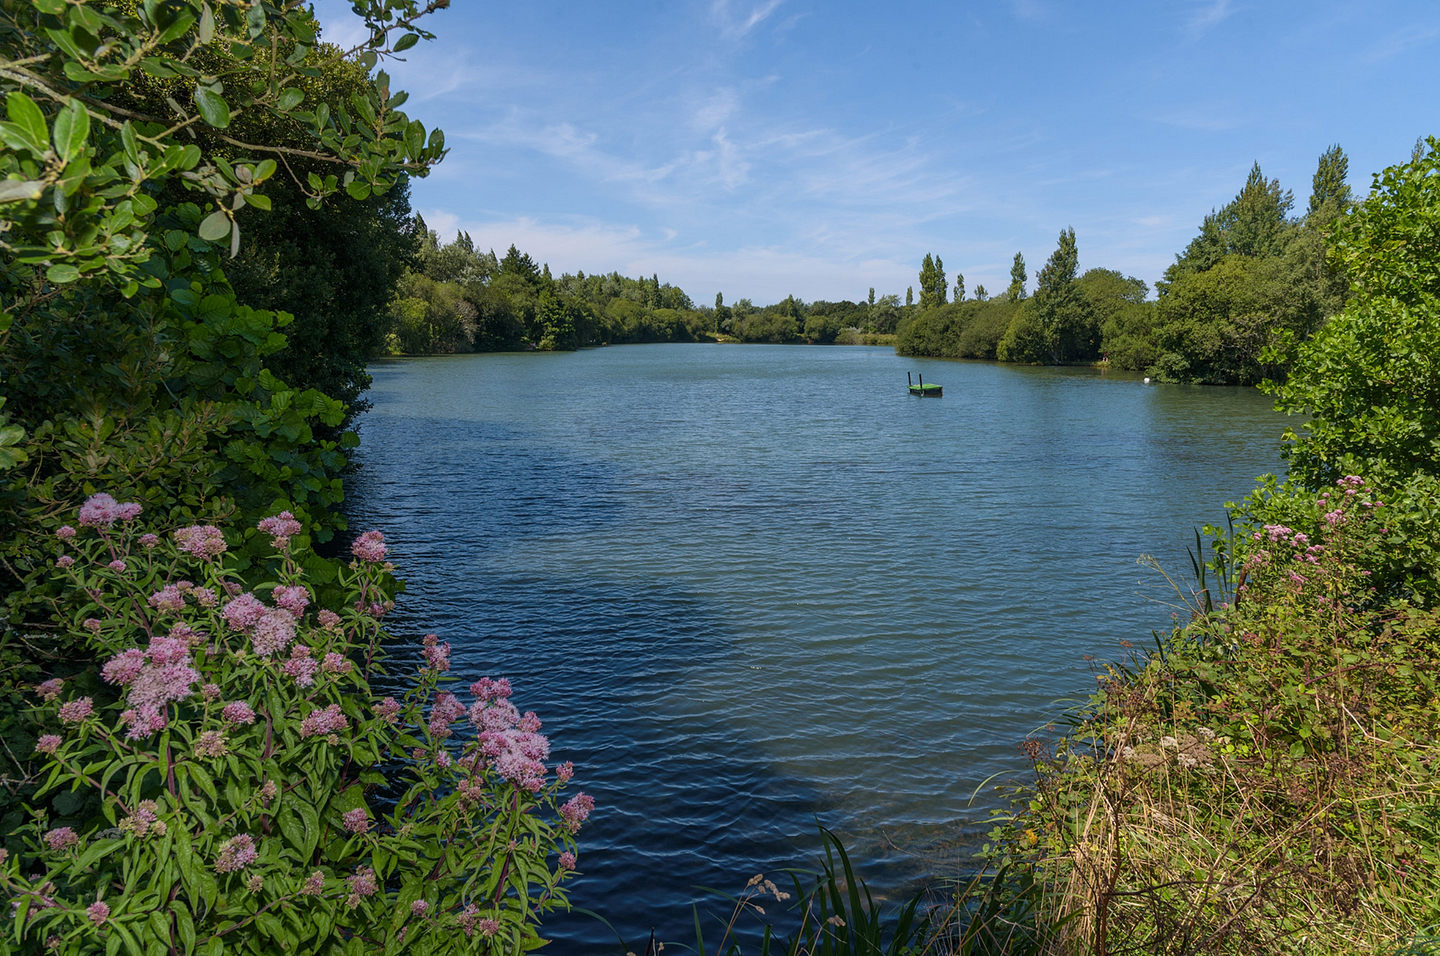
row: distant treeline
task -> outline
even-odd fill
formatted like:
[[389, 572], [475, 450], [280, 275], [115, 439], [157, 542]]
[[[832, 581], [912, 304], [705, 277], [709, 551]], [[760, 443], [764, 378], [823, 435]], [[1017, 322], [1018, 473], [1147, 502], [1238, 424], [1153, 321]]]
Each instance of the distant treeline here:
[[1235, 200], [1204, 218], [1200, 231], [1156, 284], [1157, 299], [1149, 300], [1146, 282], [1100, 267], [1078, 275], [1075, 231], [1065, 229], [1044, 268], [1038, 271], [1035, 295], [1027, 295], [1024, 256], [1016, 253], [1010, 286], [1001, 296], [965, 298], [963, 277], [957, 278], [954, 300], [946, 304], [947, 282], [941, 259], [927, 255], [920, 271], [920, 309], [898, 326], [897, 350], [908, 355], [990, 359], [1031, 364], [1106, 364], [1112, 368], [1140, 371], [1169, 382], [1250, 384], [1284, 375], [1291, 352], [1345, 305], [1348, 281], [1326, 259], [1325, 233], [1353, 206], [1345, 154], [1337, 145], [1321, 155], [1306, 212], [1292, 217], [1293, 195], [1275, 180], [1265, 180], [1257, 162]]
[[683, 290], [659, 279], [578, 273], [553, 277], [548, 265], [541, 265], [512, 245], [503, 257], [476, 249], [470, 236], [463, 232], [447, 245], [417, 216], [414, 222], [418, 248], [389, 306], [390, 328], [384, 349], [394, 355], [526, 350], [564, 350], [603, 344], [732, 340], [777, 343], [859, 342], [866, 336], [893, 335], [907, 312], [896, 294], [876, 297], [872, 288], [868, 302], [805, 302], [793, 297], [762, 308], [743, 298], [728, 306], [718, 294], [714, 306], [697, 306]]

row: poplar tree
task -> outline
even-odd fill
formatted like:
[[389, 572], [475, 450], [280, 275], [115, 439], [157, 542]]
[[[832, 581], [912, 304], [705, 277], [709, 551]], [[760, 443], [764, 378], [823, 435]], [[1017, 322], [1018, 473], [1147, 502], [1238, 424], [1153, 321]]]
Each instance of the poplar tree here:
[[955, 281], [953, 300], [957, 304], [964, 301], [966, 291], [964, 277], [962, 273], [957, 273]]
[[907, 287], [906, 298], [906, 307], [908, 308], [914, 305], [914, 293], [913, 286]]
[[919, 275], [920, 292], [920, 306], [923, 311], [946, 303], [946, 279], [942, 259], [927, 253], [923, 261]]
[[1348, 172], [1348, 158], [1339, 145], [1335, 144], [1324, 152], [1319, 158], [1317, 169], [1312, 180], [1312, 191], [1307, 212], [1311, 217], [1326, 209], [1326, 218], [1333, 218], [1344, 212], [1353, 201], [1353, 194], [1347, 182]]
[[1019, 302], [1026, 299], [1026, 287], [1027, 277], [1025, 261], [1021, 252], [1016, 252], [1010, 273], [1011, 281], [1006, 293], [1008, 299], [1013, 302]]

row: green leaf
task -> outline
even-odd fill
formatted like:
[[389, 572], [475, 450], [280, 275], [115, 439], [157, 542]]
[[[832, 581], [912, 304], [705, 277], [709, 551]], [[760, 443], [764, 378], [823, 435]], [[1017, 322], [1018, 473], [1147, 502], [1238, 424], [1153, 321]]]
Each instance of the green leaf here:
[[230, 110], [228, 104], [223, 97], [213, 91], [203, 87], [197, 87], [194, 94], [194, 101], [201, 116], [208, 125], [217, 128], [228, 128], [230, 121]]
[[73, 98], [68, 99], [65, 106], [56, 117], [54, 125], [54, 148], [61, 158], [67, 163], [83, 154], [88, 138], [90, 127], [88, 113], [79, 101]]
[[6, 180], [0, 182], [0, 203], [5, 203], [26, 200], [39, 200], [43, 194], [44, 184], [38, 181], [20, 180]]
[[81, 278], [79, 268], [67, 263], [60, 263], [48, 267], [46, 274], [47, 280], [58, 285], [68, 284]]
[[15, 124], [24, 135], [37, 146], [32, 151], [43, 153], [50, 146], [49, 133], [44, 114], [35, 102], [23, 92], [13, 91], [7, 95], [7, 110], [10, 121]]
[[226, 237], [231, 229], [231, 222], [224, 210], [216, 210], [204, 219], [199, 226], [198, 233], [200, 238], [210, 241], [217, 241]]
[[304, 101], [304, 92], [295, 88], [288, 88], [282, 91], [277, 104], [279, 110], [287, 112], [299, 106]]
[[270, 198], [266, 196], [247, 193], [244, 196], [245, 202], [252, 206], [268, 211], [273, 207]]
[[416, 33], [409, 33], [402, 36], [396, 43], [394, 47], [394, 52], [402, 52], [409, 49], [417, 44], [420, 38]]
[[215, 20], [212, 8], [208, 2], [203, 4], [198, 33], [199, 42], [203, 45], [208, 45], [213, 39], [215, 27]]

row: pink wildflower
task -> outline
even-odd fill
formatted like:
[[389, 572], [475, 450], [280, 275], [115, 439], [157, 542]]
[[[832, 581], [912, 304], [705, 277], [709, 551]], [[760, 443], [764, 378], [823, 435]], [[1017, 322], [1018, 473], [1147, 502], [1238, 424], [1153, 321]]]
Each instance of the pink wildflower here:
[[199, 605], [206, 608], [212, 608], [216, 606], [218, 602], [218, 597], [216, 593], [213, 589], [202, 587], [197, 587], [193, 589], [192, 595]]
[[50, 755], [54, 755], [63, 741], [60, 736], [53, 734], [46, 734], [39, 737], [36, 744], [36, 752]]
[[68, 525], [64, 525], [57, 530], [56, 534], [59, 539], [64, 542], [70, 542], [75, 538], [77, 533], [75, 528]]
[[68, 569], [74, 565], [75, 561], [73, 557], [69, 555], [61, 555], [56, 561], [57, 568]]
[[560, 815], [563, 823], [571, 833], [578, 832], [580, 826], [588, 817], [594, 808], [594, 799], [583, 793], [579, 793], [560, 808]]
[[472, 684], [470, 688], [471, 693], [481, 700], [486, 702], [510, 697], [513, 693], [510, 682], [505, 677], [493, 681], [487, 677]]
[[373, 869], [363, 866], [357, 869], [356, 873], [345, 880], [351, 895], [347, 898], [347, 905], [351, 907], [358, 905], [360, 898], [372, 896], [377, 892], [378, 886]]
[[47, 847], [52, 851], [58, 852], [76, 846], [79, 842], [79, 836], [69, 827], [60, 827], [48, 831], [44, 836], [44, 841]]
[[150, 595], [148, 602], [151, 607], [164, 611], [177, 614], [183, 611], [185, 607], [184, 595], [175, 585], [168, 585]]
[[140, 544], [148, 550], [158, 546], [159, 540], [158, 536], [152, 533], [146, 533], [138, 539]]
[[89, 497], [81, 507], [79, 513], [79, 524], [86, 527], [109, 528], [119, 516], [116, 511], [120, 504], [110, 495], [106, 493], [98, 493]]
[[410, 913], [415, 916], [422, 916], [429, 910], [429, 903], [421, 899], [417, 899], [411, 903], [410, 909]]
[[152, 664], [143, 670], [130, 685], [128, 692], [128, 702], [138, 707], [151, 706], [160, 707], [171, 702], [181, 701], [189, 697], [193, 691], [193, 686], [200, 678], [200, 674], [190, 666], [183, 664], [170, 664], [156, 667]]
[[127, 568], [126, 564], [123, 560], [115, 559], [110, 562], [107, 566], [109, 569], [118, 573], [124, 572]]
[[301, 891], [302, 895], [307, 895], [318, 896], [323, 892], [325, 880], [323, 872], [317, 870], [308, 877], [302, 887]]
[[429, 726], [431, 735], [444, 738], [450, 736], [450, 724], [464, 716], [465, 708], [454, 694], [447, 692], [442, 692], [437, 696], [433, 706]]
[[258, 854], [253, 841], [249, 835], [239, 834], [222, 844], [219, 856], [215, 864], [216, 871], [220, 873], [228, 873], [241, 870], [257, 859]]
[[329, 630], [332, 629], [340, 623], [339, 615], [333, 611], [328, 609], [322, 609], [318, 615], [318, 620], [322, 628]]
[[127, 726], [126, 739], [131, 740], [144, 738], [164, 728], [168, 722], [166, 714], [157, 706], [148, 704], [123, 711], [121, 715], [121, 724]]
[[227, 741], [223, 734], [217, 731], [209, 730], [201, 733], [196, 739], [193, 749], [196, 756], [211, 758], [225, 756], [228, 752]]
[[218, 684], [212, 683], [207, 683], [201, 686], [201, 692], [202, 698], [208, 702], [212, 702], [219, 699], [222, 694], [222, 690]]
[[562, 869], [573, 870], [576, 868], [577, 862], [575, 854], [567, 851], [563, 852], [559, 855], [559, 864]]
[[484, 918], [477, 921], [475, 927], [482, 937], [488, 938], [492, 937], [499, 931], [499, 923], [494, 918]]
[[89, 697], [83, 697], [78, 699], [67, 702], [59, 708], [59, 718], [66, 723], [79, 723], [93, 714], [93, 700]]
[[438, 767], [445, 769], [449, 768], [452, 764], [452, 758], [450, 754], [447, 750], [441, 749], [435, 754], [435, 761]]
[[574, 773], [574, 768], [573, 763], [567, 761], [556, 768], [556, 775], [558, 782], [562, 785], [568, 784], [573, 777]]
[[319, 666], [319, 662], [310, 657], [311, 649], [304, 645], [297, 645], [292, 648], [290, 659], [286, 661], [282, 667], [283, 673], [295, 680], [299, 687], [311, 687], [314, 682], [314, 675]]
[[400, 712], [401, 708], [400, 704], [392, 697], [387, 696], [380, 701], [374, 708], [375, 714], [387, 723], [394, 724]]
[[255, 652], [263, 658], [282, 652], [288, 648], [296, 633], [296, 620], [288, 611], [280, 609], [267, 609], [255, 624], [252, 637], [252, 642]]
[[302, 531], [302, 527], [290, 511], [283, 511], [277, 515], [265, 518], [258, 523], [257, 529], [272, 536], [272, 546], [281, 550], [288, 548], [290, 538]]
[[192, 633], [186, 628], [177, 634], [173, 631], [171, 636], [161, 636], [153, 638], [146, 649], [146, 655], [154, 666], [165, 666], [189, 661], [191, 650], [188, 638]]
[[232, 629], [238, 631], [250, 631], [268, 610], [253, 594], [245, 593], [224, 604], [221, 615]]
[[364, 808], [358, 807], [345, 812], [342, 816], [343, 826], [349, 833], [362, 834], [368, 831], [370, 827], [370, 821]]
[[222, 710], [222, 719], [233, 725], [245, 725], [252, 724], [255, 720], [255, 713], [249, 704], [243, 701], [239, 701], [226, 704]]
[[348, 673], [352, 667], [351, 662], [338, 652], [325, 653], [321, 666], [325, 672], [337, 674]]
[[214, 559], [226, 551], [227, 546], [223, 533], [219, 528], [209, 525], [196, 525], [176, 530], [174, 536], [179, 549], [207, 561]]
[[275, 587], [272, 593], [272, 599], [277, 606], [288, 611], [297, 619], [302, 616], [309, 602], [309, 594], [304, 586], [282, 586]]
[[98, 900], [87, 907], [86, 911], [89, 919], [94, 925], [99, 926], [105, 923], [109, 916], [111, 911], [108, 905], [102, 901]]
[[115, 510], [115, 514], [118, 519], [128, 522], [132, 520], [142, 512], [143, 508], [139, 503], [134, 502], [120, 503]]
[[464, 931], [467, 937], [471, 937], [479, 920], [477, 907], [473, 904], [469, 904], [457, 917], [458, 922]]
[[341, 711], [339, 704], [331, 704], [324, 708], [314, 710], [302, 720], [301, 734], [302, 738], [333, 734], [349, 728], [348, 720]]
[[64, 685], [64, 680], [59, 678], [54, 678], [41, 683], [36, 689], [37, 695], [47, 702], [52, 701], [58, 697]]
[[449, 655], [451, 645], [447, 642], [443, 644], [430, 643], [423, 647], [422, 653], [428, 665], [437, 671], [442, 672], [448, 671], [450, 667]]
[[518, 725], [518, 729], [523, 732], [533, 734], [541, 730], [542, 722], [533, 711], [526, 711]]
[[97, 635], [102, 628], [102, 623], [99, 619], [93, 618], [87, 618], [83, 623], [84, 627]]
[[383, 560], [387, 552], [383, 534], [377, 530], [372, 530], [360, 535], [351, 546], [352, 553], [362, 560], [371, 563], [376, 563]]

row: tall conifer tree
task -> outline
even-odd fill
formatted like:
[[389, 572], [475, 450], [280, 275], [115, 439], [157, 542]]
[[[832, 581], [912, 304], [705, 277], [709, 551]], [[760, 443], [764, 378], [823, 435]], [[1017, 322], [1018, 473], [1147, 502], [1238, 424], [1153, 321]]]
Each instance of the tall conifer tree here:
[[1353, 202], [1353, 195], [1347, 182], [1348, 174], [1348, 158], [1338, 144], [1331, 147], [1320, 156], [1312, 182], [1312, 194], [1309, 201], [1308, 213], [1313, 215], [1328, 206], [1336, 207], [1329, 215], [1339, 215]]

